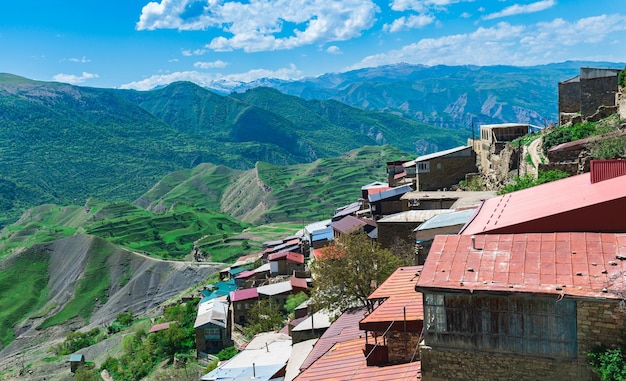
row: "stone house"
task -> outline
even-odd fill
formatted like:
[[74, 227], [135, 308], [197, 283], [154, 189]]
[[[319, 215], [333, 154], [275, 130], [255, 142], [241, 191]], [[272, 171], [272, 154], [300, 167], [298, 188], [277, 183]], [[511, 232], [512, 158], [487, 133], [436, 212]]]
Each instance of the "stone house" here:
[[477, 172], [475, 152], [471, 146], [462, 146], [426, 155], [421, 156], [404, 164], [407, 173], [407, 177], [411, 177], [413, 172], [415, 172], [414, 190], [418, 191], [428, 191], [445, 190], [457, 185], [460, 181], [465, 179], [466, 174]]
[[594, 380], [595, 376], [585, 354], [599, 344], [610, 347], [622, 344], [626, 321], [624, 313], [619, 307], [626, 289], [624, 279], [626, 261], [622, 260], [626, 243], [626, 233], [541, 233], [537, 234], [490, 234], [477, 236], [451, 235], [436, 237], [416, 287], [423, 295], [424, 321], [424, 345], [420, 348], [423, 380], [492, 380], [496, 379], [525, 380]]
[[268, 256], [268, 260], [270, 265], [270, 276], [281, 275], [292, 275], [296, 272], [305, 272], [305, 265], [304, 263], [305, 259], [303, 254], [292, 252], [282, 252], [273, 254]]
[[453, 209], [431, 209], [429, 210], [414, 210], [402, 212], [386, 216], [377, 221], [378, 231], [378, 243], [384, 248], [389, 248], [396, 244], [407, 243], [414, 244], [414, 229], [426, 221], [435, 216], [441, 214], [453, 213]]
[[244, 289], [233, 291], [230, 294], [229, 298], [231, 309], [231, 311], [234, 323], [242, 325], [248, 321], [248, 312], [259, 298], [257, 288], [250, 288], [248, 289]]
[[333, 222], [332, 226], [334, 239], [340, 238], [339, 237], [344, 234], [359, 233], [366, 233], [368, 234], [375, 230], [377, 226], [375, 221], [368, 219], [362, 218], [358, 218], [351, 215], [348, 215], [340, 220]]
[[407, 184], [405, 185], [399, 186], [375, 193], [369, 192], [368, 199], [371, 215], [376, 219], [386, 215], [397, 213], [403, 211], [403, 205], [401, 198], [405, 193], [413, 191], [412, 185]]
[[587, 68], [585, 67], [580, 69], [579, 75], [559, 83], [558, 90], [559, 124], [562, 125], [572, 121], [575, 116], [579, 116], [580, 121], [587, 120], [595, 114], [601, 109], [606, 109], [601, 118], [617, 112], [618, 76], [621, 69], [605, 68]]
[[[520, 158], [519, 152], [512, 152], [511, 157], [503, 157], [508, 151], [504, 149], [510, 142], [531, 132], [531, 126], [527, 124], [509, 123], [502, 124], [480, 125], [480, 136], [478, 142], [473, 142], [472, 145], [476, 151], [478, 158], [477, 164], [482, 174], [488, 175], [495, 171], [496, 173], [504, 170], [507, 174], [510, 170], [517, 168]], [[505, 168], [501, 168], [504, 164], [502, 163], [506, 163]]]

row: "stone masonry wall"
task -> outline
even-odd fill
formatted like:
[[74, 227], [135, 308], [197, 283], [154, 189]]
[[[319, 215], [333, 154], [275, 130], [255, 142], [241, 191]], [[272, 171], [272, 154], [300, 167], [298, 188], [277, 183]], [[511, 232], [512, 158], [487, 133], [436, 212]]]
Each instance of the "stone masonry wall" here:
[[616, 95], [618, 87], [617, 82], [617, 75], [613, 76], [581, 80], [580, 84], [581, 88], [581, 115], [584, 117], [590, 116], [596, 112], [600, 106], [615, 106]]
[[416, 350], [419, 342], [420, 336], [419, 332], [403, 332], [389, 331], [387, 341], [389, 362], [392, 364], [398, 364], [405, 363], [419, 359], [419, 354]]
[[577, 320], [578, 358], [574, 360], [554, 360], [544, 357], [525, 356], [500, 353], [474, 352], [462, 350], [431, 348], [426, 346], [421, 348], [422, 376], [423, 381], [466, 380], [478, 381], [501, 380], [512, 380], [527, 381], [542, 380], [569, 381], [574, 379], [580, 381], [597, 379], [587, 361], [586, 352], [600, 345], [615, 347], [623, 342], [626, 331], [626, 313], [620, 310], [617, 302], [607, 302], [577, 301]]
[[473, 152], [471, 156], [465, 157], [441, 158], [437, 158], [430, 160], [430, 172], [426, 173], [419, 173], [418, 176], [419, 191], [433, 191], [447, 189], [457, 184], [460, 180], [464, 180], [467, 173], [472, 173], [477, 171], [476, 164], [476, 158]]
[[580, 82], [563, 82], [558, 84], [558, 95], [559, 113], [575, 113], [580, 112]]

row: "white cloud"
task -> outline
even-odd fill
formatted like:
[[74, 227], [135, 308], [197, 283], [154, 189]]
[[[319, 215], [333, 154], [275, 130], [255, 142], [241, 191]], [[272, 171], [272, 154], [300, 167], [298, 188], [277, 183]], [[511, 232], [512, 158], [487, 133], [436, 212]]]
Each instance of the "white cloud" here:
[[584, 60], [610, 60], [617, 52], [591, 52], [589, 48], [594, 44], [613, 41], [615, 37], [611, 34], [626, 31], [626, 15], [602, 15], [580, 19], [574, 22], [568, 22], [560, 18], [549, 22], [526, 25], [513, 25], [504, 21], [490, 28], [480, 27], [470, 33], [423, 39], [396, 50], [369, 56], [345, 70], [403, 62], [430, 65], [444, 64], [451, 65], [495, 65], [499, 64], [520, 65], [531, 65], [575, 59]]
[[99, 78], [98, 74], [83, 72], [80, 76], [69, 74], [60, 73], [53, 76], [54, 81], [67, 83], [74, 84], [82, 83], [88, 79]]
[[332, 54], [339, 55], [343, 53], [339, 47], [334, 45], [333, 46], [329, 46], [326, 50], [327, 53]]
[[183, 50], [182, 53], [183, 56], [187, 56], [187, 57], [195, 55], [200, 56], [198, 55], [203, 55], [207, 53], [207, 50], [205, 49], [196, 49], [194, 50]]
[[543, 0], [533, 3], [524, 5], [516, 4], [510, 6], [506, 8], [499, 12], [492, 13], [483, 17], [486, 20], [488, 20], [505, 17], [521, 14], [525, 14], [537, 12], [550, 8], [556, 5], [556, 0]]
[[221, 30], [223, 35], [213, 38], [205, 47], [217, 51], [228, 51], [239, 49], [249, 52], [288, 49], [311, 44], [346, 40], [360, 36], [362, 32], [373, 25], [378, 8], [372, 0], [347, 0], [339, 1], [317, 0], [246, 0], [225, 2], [220, 0], [162, 0], [158, 2], [149, 2], [143, 9], [136, 27], [140, 30], [171, 29], [186, 30]]
[[263, 69], [255, 69], [244, 73], [228, 74], [227, 75], [203, 73], [195, 71], [178, 72], [160, 75], [155, 75], [140, 81], [131, 82], [120, 86], [121, 89], [149, 90], [159, 86], [167, 85], [174, 82], [181, 81], [190, 81], [198, 84], [201, 86], [207, 86], [217, 81], [228, 82], [250, 82], [261, 78], [294, 79], [302, 77], [302, 72], [295, 67], [292, 63], [289, 67], [279, 69], [274, 71]]
[[419, 15], [411, 15], [408, 17], [403, 16], [393, 21], [392, 24], [385, 24], [382, 29], [392, 33], [404, 30], [414, 29], [418, 29], [433, 23], [436, 19], [432, 16], [424, 14]]
[[202, 69], [223, 68], [229, 65], [227, 64], [229, 63], [219, 60], [211, 62], [195, 62], [193, 66], [196, 68]]
[[432, 9], [439, 10], [445, 9], [445, 7], [449, 5], [466, 1], [473, 1], [471, 0], [392, 0], [391, 5], [392, 10], [401, 12], [409, 10], [420, 12], [424, 12], [428, 11]]
[[67, 59], [71, 62], [84, 63], [92, 62], [91, 61], [91, 60], [86, 58], [84, 55], [82, 58], [71, 58]]

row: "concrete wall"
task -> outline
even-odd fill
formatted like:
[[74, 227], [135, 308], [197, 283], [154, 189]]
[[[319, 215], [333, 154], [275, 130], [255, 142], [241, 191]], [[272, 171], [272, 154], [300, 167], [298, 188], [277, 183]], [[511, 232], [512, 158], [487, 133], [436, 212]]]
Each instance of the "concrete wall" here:
[[476, 352], [446, 348], [434, 348], [426, 346], [421, 348], [421, 358], [422, 380], [427, 381], [461, 380], [476, 381], [507, 380], [531, 381], [540, 380], [572, 381], [598, 380], [587, 361], [586, 352], [599, 345], [614, 347], [622, 343], [624, 333], [626, 329], [626, 313], [620, 310], [617, 302], [603, 302], [577, 301], [577, 324], [578, 358], [574, 360], [555, 360], [543, 357], [480, 352]]

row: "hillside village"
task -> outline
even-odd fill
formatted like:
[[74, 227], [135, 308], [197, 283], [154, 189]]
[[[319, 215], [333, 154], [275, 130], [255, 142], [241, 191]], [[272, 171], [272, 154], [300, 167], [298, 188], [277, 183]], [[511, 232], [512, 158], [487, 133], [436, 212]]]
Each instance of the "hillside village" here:
[[[220, 281], [203, 290], [195, 324], [197, 354], [201, 359], [235, 344], [242, 351], [203, 376], [201, 380], [417, 380], [487, 380], [500, 379], [533, 380], [596, 379], [586, 353], [599, 346], [614, 347], [624, 344], [621, 335], [626, 327], [624, 318], [626, 226], [618, 211], [626, 209], [626, 166], [622, 160], [590, 160], [583, 154], [584, 142], [561, 145], [544, 154], [551, 160], [537, 165], [538, 169], [559, 167], [574, 176], [512, 193], [497, 195], [495, 191], [469, 191], [458, 186], [475, 178], [502, 180], [512, 174], [527, 173], [530, 165], [521, 166], [519, 147], [511, 149], [511, 142], [537, 130], [535, 126], [521, 124], [481, 125], [479, 136], [463, 146], [404, 161], [386, 162], [388, 181], [364, 184], [358, 201], [338, 208], [329, 219], [309, 224], [296, 235], [264, 244], [263, 252], [243, 257], [220, 273]], [[258, 334], [247, 344], [240, 333], [250, 319], [248, 312], [258, 301], [270, 299], [283, 307], [289, 295], [310, 292], [316, 275], [309, 272], [309, 264], [323, 256], [324, 248], [343, 235], [363, 232], [386, 249], [401, 240], [414, 247], [415, 265], [398, 268], [369, 298], [377, 308], [370, 312], [364, 307], [349, 309], [333, 322], [327, 311], [313, 311], [306, 302], [295, 309], [294, 319], [280, 331]], [[560, 124], [598, 119], [626, 110], [617, 88], [617, 70], [582, 69], [580, 76], [559, 84]]]

